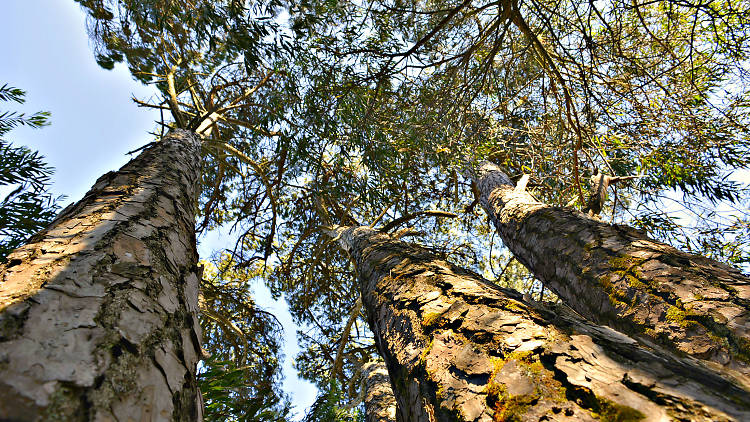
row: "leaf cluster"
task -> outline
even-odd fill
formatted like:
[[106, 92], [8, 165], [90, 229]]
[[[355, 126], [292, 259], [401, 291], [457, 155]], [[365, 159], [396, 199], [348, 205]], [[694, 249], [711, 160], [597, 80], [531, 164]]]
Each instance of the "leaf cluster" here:
[[[58, 202], [63, 198], [53, 198], [48, 189], [53, 169], [47, 165], [39, 153], [24, 146], [17, 146], [6, 140], [0, 138], [0, 185], [6, 192], [0, 202], [0, 262], [4, 262], [6, 257], [11, 251], [20, 246], [32, 235], [45, 227], [53, 220], [59, 209]], [[15, 127], [23, 125], [36, 128], [46, 125], [49, 112], [37, 112], [30, 116], [8, 111], [0, 111], [0, 136], [5, 135]], [[23, 104], [25, 95], [23, 90], [5, 84], [0, 87], [0, 101]]]

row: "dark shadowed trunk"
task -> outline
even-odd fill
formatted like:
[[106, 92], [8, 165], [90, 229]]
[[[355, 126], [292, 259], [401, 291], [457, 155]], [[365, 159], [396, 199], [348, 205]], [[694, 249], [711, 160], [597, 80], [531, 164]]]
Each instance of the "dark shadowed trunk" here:
[[563, 306], [530, 305], [516, 292], [495, 287], [477, 275], [441, 260], [428, 250], [396, 240], [368, 227], [350, 228], [339, 227], [331, 231], [356, 263], [363, 301], [379, 352], [386, 361], [403, 421], [592, 420], [667, 420], [674, 418], [689, 420], [750, 420], [750, 394], [715, 373], [696, 364], [694, 360], [646, 348], [631, 338], [609, 328], [590, 324]]
[[366, 363], [362, 369], [364, 380], [364, 396], [365, 418], [366, 422], [396, 422], [396, 403], [385, 363], [385, 362], [379, 360]]
[[493, 164], [483, 163], [477, 183], [481, 194], [480, 199], [506, 245], [517, 258], [571, 307], [596, 323], [609, 325], [641, 340], [665, 346], [703, 360], [713, 368], [721, 368], [747, 387], [750, 385], [750, 279], [733, 268], [704, 257], [686, 253], [652, 239], [630, 227], [606, 224], [571, 208], [550, 206], [537, 201], [521, 187], [515, 189], [507, 177]]
[[199, 279], [194, 230], [194, 211], [200, 171], [200, 142], [192, 132], [175, 130], [117, 171], [103, 175], [81, 201], [65, 209], [51, 225], [9, 256], [7, 265], [0, 267], [0, 420], [47, 421], [89, 420], [148, 421], [200, 421], [202, 409], [195, 379], [196, 366], [200, 353], [200, 327], [197, 320]]

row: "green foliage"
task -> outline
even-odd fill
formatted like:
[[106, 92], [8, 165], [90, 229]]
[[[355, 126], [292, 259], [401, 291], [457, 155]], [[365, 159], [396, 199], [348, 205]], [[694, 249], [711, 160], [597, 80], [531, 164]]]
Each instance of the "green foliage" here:
[[[567, 1], [550, 4], [542, 0], [521, 2], [506, 11], [502, 2], [409, 2], [394, 4], [377, 0], [365, 3], [310, 1], [292, 8], [292, 26], [309, 53], [307, 79], [321, 83], [310, 88], [309, 104], [321, 103], [320, 119], [339, 120], [335, 136], [359, 147], [357, 153], [378, 174], [388, 177], [382, 169], [399, 161], [398, 151], [420, 163], [410, 162], [414, 177], [406, 175], [411, 195], [435, 204], [427, 187], [464, 170], [469, 162], [488, 157], [507, 168], [510, 174], [531, 173], [534, 194], [544, 201], [565, 205], [578, 196], [578, 184], [585, 190], [587, 176], [595, 167], [613, 175], [643, 175], [642, 179], [620, 186], [605, 208], [613, 211], [618, 222], [636, 223], [658, 237], [685, 249], [697, 249], [688, 240], [703, 237], [720, 220], [727, 229], [734, 219], [747, 220], [748, 210], [738, 209], [727, 218], [713, 219], [694, 204], [701, 201], [741, 204], [749, 199], [746, 192], [730, 175], [750, 165], [747, 56], [750, 51], [747, 3], [728, 0], [710, 5], [665, 1], [633, 5]], [[716, 243], [699, 241], [716, 257], [723, 245], [736, 241], [730, 236]], [[664, 200], [676, 190], [687, 200], [665, 207]], [[677, 220], [676, 206], [693, 217], [689, 225]], [[666, 226], [654, 225], [659, 221], [670, 221]]]
[[303, 422], [364, 422], [365, 418], [364, 412], [357, 408], [349, 409], [343, 404], [344, 397], [339, 384], [335, 381], [331, 381], [326, 388], [321, 389], [318, 397], [303, 420]]
[[[289, 402], [278, 402], [279, 398], [272, 393], [259, 387], [256, 382], [248, 383], [253, 379], [248, 374], [253, 368], [249, 366], [239, 367], [232, 361], [220, 361], [213, 357], [202, 360], [200, 373], [198, 379], [205, 406], [204, 421], [235, 421], [239, 422], [250, 421], [286, 421], [289, 411]], [[245, 390], [253, 390], [253, 394], [248, 394]]]
[[[22, 113], [7, 111], [2, 111], [0, 114], [0, 136], [4, 135], [17, 126], [28, 126], [34, 128], [39, 128], [48, 124], [49, 112], [37, 112], [28, 117]], [[17, 88], [11, 87], [7, 84], [0, 86], [0, 101], [7, 102], [13, 102], [21, 104], [25, 103], [25, 91]]]
[[[49, 178], [53, 171], [45, 162], [39, 153], [23, 146], [16, 146], [0, 138], [0, 188], [4, 188], [7, 192], [0, 202], [0, 262], [4, 262], [8, 254], [14, 249], [22, 245], [29, 237], [49, 224], [55, 216], [59, 208], [57, 203], [61, 198], [53, 198], [47, 189]], [[37, 129], [47, 124], [49, 113], [39, 112], [29, 116], [12, 112], [0, 112], [0, 136], [7, 134], [13, 128], [22, 124]], [[0, 101], [24, 102], [25, 92], [17, 88], [10, 87], [6, 84], [0, 87]]]
[[[577, 181], [585, 194], [587, 176], [595, 167], [613, 175], [645, 175], [620, 187], [605, 208], [617, 222], [634, 224], [675, 245], [739, 264], [750, 249], [740, 223], [734, 237], [726, 229], [726, 221], [696, 210], [696, 201], [729, 201], [739, 205], [736, 221], [747, 221], [744, 191], [726, 175], [749, 166], [747, 88], [741, 57], [748, 57], [746, 5], [733, 1], [725, 15], [692, 3], [662, 2], [637, 6], [578, 2], [521, 2], [516, 11], [529, 27], [519, 25], [519, 16], [509, 20], [500, 3], [308, 1], [291, 5], [291, 25], [299, 44], [295, 61], [301, 101], [286, 104], [297, 125], [289, 152], [292, 163], [277, 188], [281, 223], [273, 248], [281, 262], [267, 278], [274, 293], [285, 295], [297, 320], [312, 327], [300, 336], [304, 350], [296, 364], [305, 378], [325, 380], [344, 312], [358, 293], [350, 266], [319, 229], [329, 223], [368, 224], [384, 212], [381, 224], [428, 208], [462, 213], [460, 220], [415, 220], [410, 223], [422, 242], [476, 270], [490, 268], [485, 259], [489, 234], [482, 216], [464, 211], [471, 201], [469, 185], [462, 173], [473, 160], [488, 158], [505, 167], [513, 178], [531, 172], [533, 194], [543, 201], [564, 205], [578, 196]], [[498, 282], [537, 292], [539, 287], [520, 265], [514, 262]], [[696, 218], [688, 225], [662, 202], [678, 188], [687, 198], [678, 205]], [[701, 33], [697, 39], [689, 37], [695, 21], [721, 29]], [[722, 89], [731, 86], [738, 92], [723, 96]]]
[[290, 405], [285, 395], [279, 391], [281, 353], [280, 349], [282, 332], [280, 325], [274, 316], [259, 307], [250, 294], [251, 281], [259, 275], [260, 269], [256, 267], [246, 270], [236, 269], [229, 256], [223, 255], [216, 258], [216, 263], [204, 262], [201, 304], [202, 315], [200, 319], [204, 338], [203, 348], [211, 356], [201, 362], [198, 379], [206, 408], [205, 419], [209, 421], [284, 421], [289, 416]]
[[144, 82], [154, 81], [156, 74], [164, 74], [169, 65], [166, 56], [185, 73], [211, 71], [224, 64], [242, 57], [246, 66], [254, 66], [262, 59], [268, 59], [276, 48], [281, 48], [286, 45], [283, 37], [275, 37], [275, 24], [272, 19], [280, 5], [280, 1], [254, 2], [191, 0], [184, 1], [166, 0], [133, 1], [129, 0], [76, 0], [90, 15], [89, 29], [90, 35], [95, 44], [96, 61], [105, 69], [112, 69], [115, 63], [126, 61], [134, 77]]
[[[200, 232], [243, 217], [258, 225], [245, 234], [251, 244], [261, 238], [264, 242], [263, 257], [268, 257], [275, 227], [276, 211], [272, 191], [274, 163], [283, 163], [285, 137], [291, 128], [286, 117], [286, 105], [295, 102], [296, 82], [286, 74], [288, 54], [291, 50], [288, 37], [280, 28], [279, 12], [283, 3], [279, 0], [264, 2], [223, 0], [219, 1], [197, 0], [182, 1], [168, 0], [133, 1], [129, 0], [77, 0], [89, 15], [88, 28], [98, 62], [109, 69], [117, 62], [126, 62], [134, 78], [157, 87], [164, 96], [155, 102], [137, 101], [139, 105], [170, 112], [174, 122], [161, 122], [160, 133], [174, 126], [194, 130], [203, 119], [213, 113], [221, 116], [206, 137], [206, 161], [200, 207]], [[236, 195], [240, 190], [248, 195]]]

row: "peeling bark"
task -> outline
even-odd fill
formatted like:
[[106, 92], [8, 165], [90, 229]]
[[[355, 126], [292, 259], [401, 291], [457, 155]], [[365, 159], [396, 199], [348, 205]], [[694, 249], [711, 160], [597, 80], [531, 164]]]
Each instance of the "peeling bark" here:
[[368, 227], [349, 228], [337, 227], [332, 233], [356, 263], [363, 301], [379, 352], [386, 362], [399, 406], [400, 418], [405, 421], [497, 421], [506, 420], [539, 421], [638, 420], [657, 421], [674, 419], [705, 421], [750, 420], [750, 393], [700, 365], [694, 359], [647, 348], [628, 336], [609, 328], [591, 324], [564, 306], [525, 303], [519, 293], [495, 286], [473, 273], [443, 261], [429, 251], [391, 238]]
[[49, 227], [32, 238], [29, 243], [13, 252], [0, 270], [0, 420], [47, 421], [199, 421], [203, 413], [195, 377], [196, 366], [200, 355], [200, 326], [197, 322], [199, 278], [194, 229], [194, 211], [200, 171], [200, 142], [193, 133], [176, 129], [118, 170], [102, 176], [82, 200], [65, 209]]
[[519, 260], [571, 307], [594, 322], [611, 326], [641, 340], [682, 352], [704, 361], [714, 369], [720, 368], [748, 388], [750, 383], [750, 279], [735, 269], [708, 258], [686, 253], [652, 239], [630, 227], [607, 224], [570, 208], [550, 206], [537, 201], [523, 189], [515, 188], [505, 174], [490, 163], [483, 163], [477, 183], [481, 194], [480, 200], [507, 246]]
[[364, 398], [365, 418], [366, 422], [396, 422], [396, 402], [391, 385], [385, 362], [379, 360], [369, 362], [364, 365], [362, 371], [364, 379]]

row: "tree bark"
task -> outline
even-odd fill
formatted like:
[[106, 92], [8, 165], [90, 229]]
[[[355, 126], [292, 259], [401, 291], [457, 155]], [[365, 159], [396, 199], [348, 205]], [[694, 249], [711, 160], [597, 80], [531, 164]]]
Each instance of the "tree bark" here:
[[0, 267], [0, 420], [47, 421], [199, 421], [203, 412], [195, 377], [196, 365], [200, 356], [200, 326], [197, 319], [200, 271], [197, 267], [194, 219], [200, 169], [200, 141], [189, 131], [175, 130], [118, 170], [102, 176], [80, 202], [65, 208], [50, 226], [11, 254], [6, 265]]
[[385, 362], [378, 360], [366, 363], [363, 367], [362, 371], [364, 379], [364, 398], [365, 418], [366, 422], [396, 422], [396, 402], [391, 385]]
[[563, 306], [525, 303], [519, 293], [494, 286], [477, 275], [441, 260], [428, 250], [396, 240], [367, 227], [350, 228], [336, 227], [331, 233], [355, 261], [363, 300], [378, 349], [387, 363], [402, 421], [430, 421], [567, 420], [572, 421], [603, 420], [750, 420], [750, 393], [702, 366], [696, 365], [694, 360], [647, 348], [622, 333], [589, 323]]
[[518, 260], [528, 267], [538, 279], [551, 289], [568, 305], [594, 322], [611, 326], [641, 340], [682, 352], [702, 360], [713, 369], [721, 368], [746, 387], [750, 386], [750, 279], [737, 270], [713, 260], [684, 252], [652, 239], [630, 227], [603, 223], [571, 208], [550, 206], [536, 201], [523, 187], [515, 188], [506, 175], [491, 163], [483, 163], [478, 181], [481, 202], [504, 242]]

